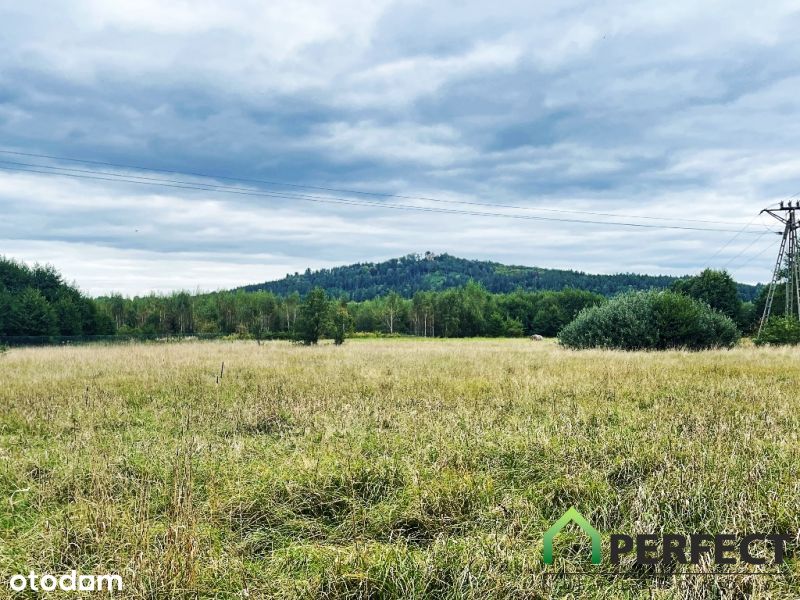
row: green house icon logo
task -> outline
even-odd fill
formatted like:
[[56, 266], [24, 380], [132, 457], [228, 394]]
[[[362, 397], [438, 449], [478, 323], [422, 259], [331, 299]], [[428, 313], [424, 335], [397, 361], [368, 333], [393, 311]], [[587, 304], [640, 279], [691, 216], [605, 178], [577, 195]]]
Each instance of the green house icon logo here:
[[544, 537], [543, 559], [545, 564], [553, 564], [553, 541], [556, 535], [569, 523], [573, 522], [579, 526], [581, 530], [590, 537], [592, 546], [591, 561], [592, 564], [600, 564], [602, 551], [601, 546], [602, 545], [600, 533], [590, 525], [588, 521], [573, 507], [566, 511], [562, 517], [557, 521], [545, 532]]

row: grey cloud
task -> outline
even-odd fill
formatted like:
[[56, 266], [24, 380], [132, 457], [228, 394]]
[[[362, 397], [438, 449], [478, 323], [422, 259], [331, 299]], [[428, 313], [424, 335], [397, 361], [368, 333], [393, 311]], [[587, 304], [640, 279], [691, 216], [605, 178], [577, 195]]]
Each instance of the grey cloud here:
[[[794, 34], [799, 18], [791, 3], [608, 3], [604, 2], [457, 4], [346, 2], [338, 4], [229, 2], [172, 3], [166, 16], [162, 4], [141, 0], [135, 3], [0, 4], [0, 136], [7, 148], [189, 171], [475, 201], [533, 205], [746, 222], [763, 206], [800, 190], [797, 166], [798, 123], [795, 93], [800, 44]], [[282, 265], [299, 271], [310, 265], [367, 260], [427, 249], [525, 264], [605, 271], [685, 272], [726, 263], [753, 240], [742, 235], [719, 256], [713, 256], [731, 235], [708, 232], [609, 230], [602, 227], [396, 211], [137, 188], [109, 183], [16, 176], [0, 173], [1, 244], [31, 251], [19, 259], [41, 259], [49, 247], [112, 248], [114, 260], [136, 262], [149, 252], [164, 257], [164, 269], [179, 269], [172, 257], [189, 253], [225, 282], [219, 266], [257, 256], [279, 256]], [[766, 278], [770, 252], [742, 267], [760, 243], [729, 266], [740, 279], [753, 281]], [[149, 289], [144, 271], [137, 271], [127, 289]], [[151, 285], [164, 290], [171, 276], [165, 271]], [[185, 277], [174, 270], [175, 287], [185, 287]], [[85, 262], [85, 251], [63, 255]], [[107, 289], [94, 277], [92, 290]], [[76, 269], [90, 278], [91, 267]], [[252, 282], [264, 276], [254, 268]]]

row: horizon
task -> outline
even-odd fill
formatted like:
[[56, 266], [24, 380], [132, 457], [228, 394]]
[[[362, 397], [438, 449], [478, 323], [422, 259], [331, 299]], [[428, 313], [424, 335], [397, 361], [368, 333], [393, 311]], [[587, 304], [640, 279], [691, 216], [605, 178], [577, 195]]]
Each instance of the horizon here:
[[73, 0], [51, 11], [39, 5], [0, 5], [0, 204], [6, 217], [0, 224], [0, 249], [26, 262], [51, 263], [93, 297], [115, 291], [130, 295], [185, 289], [228, 289], [298, 271], [389, 259], [420, 247], [481, 260], [597, 273], [692, 274], [705, 268], [728, 269], [737, 281], [753, 284], [770, 278], [779, 240], [761, 209], [799, 194], [797, 105], [794, 99], [800, 42], [794, 34], [800, 13], [791, 3], [777, 3], [768, 10], [719, 10], [716, 5], [579, 2], [492, 6], [348, 1], [334, 6], [289, 2], [261, 6], [242, 1], [171, 4]]
[[[211, 294], [220, 292], [233, 291], [247, 287], [258, 286], [277, 282], [297, 276], [302, 277], [305, 273], [306, 269], [299, 270], [291, 273], [287, 272], [282, 276], [261, 281], [246, 283], [232, 287], [212, 289], [194, 288], [178, 288], [159, 291], [155, 290], [134, 294], [127, 294], [114, 290], [107, 293], [93, 295], [88, 293], [80, 286], [80, 282], [63, 277], [63, 273], [57, 264], [49, 263], [32, 263], [6, 255], [0, 255], [0, 257], [23, 263], [30, 267], [37, 266], [53, 267], [60, 273], [65, 281], [91, 298], [107, 297], [119, 294], [127, 298], [168, 295], [172, 293], [188, 293], [194, 295]], [[663, 276], [680, 278], [695, 275], [697, 273], [688, 273], [680, 275], [670, 275], [659, 273], [641, 273], [626, 271], [620, 271], [608, 273], [597, 273], [574, 268], [559, 268], [541, 267], [537, 265], [509, 264], [488, 260], [459, 256], [446, 252], [436, 254], [437, 258], [444, 255], [463, 260], [494, 263], [509, 267], [518, 267], [532, 269], [563, 271], [569, 271], [582, 274], [607, 276], [622, 275], [647, 276], [658, 277]], [[375, 261], [361, 261], [316, 269], [311, 269], [311, 274], [327, 269], [345, 268], [360, 264], [379, 264], [411, 256], [424, 257], [425, 253], [410, 253], [404, 255], [391, 257], [386, 259]], [[736, 280], [737, 283], [752, 286], [767, 285], [763, 282], [750, 283]]]

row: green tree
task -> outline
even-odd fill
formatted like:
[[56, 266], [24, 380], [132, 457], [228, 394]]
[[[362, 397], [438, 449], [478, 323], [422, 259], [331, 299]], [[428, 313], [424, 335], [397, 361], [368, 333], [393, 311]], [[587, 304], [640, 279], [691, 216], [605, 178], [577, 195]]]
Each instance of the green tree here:
[[326, 293], [322, 288], [317, 287], [310, 291], [300, 306], [297, 327], [297, 333], [300, 340], [306, 345], [317, 344], [320, 338], [330, 329], [332, 324], [331, 311], [331, 306]]
[[294, 330], [298, 314], [298, 308], [300, 304], [300, 297], [299, 293], [295, 291], [288, 295], [284, 300], [284, 310], [286, 321], [286, 330], [290, 332]]
[[739, 320], [741, 309], [741, 302], [736, 283], [726, 271], [718, 271], [710, 269], [704, 269], [699, 275], [676, 281], [672, 286], [673, 290], [704, 302], [714, 309], [735, 320]]
[[570, 319], [562, 306], [560, 305], [558, 297], [554, 294], [547, 294], [541, 301], [531, 322], [534, 333], [545, 336], [555, 336], [558, 332]]
[[170, 299], [171, 308], [170, 312], [174, 323], [174, 328], [179, 334], [192, 333], [194, 329], [193, 316], [193, 306], [192, 297], [185, 291], [173, 293]]
[[411, 310], [414, 332], [417, 335], [421, 335], [425, 337], [435, 335], [435, 314], [434, 312], [435, 300], [433, 292], [417, 292], [413, 297]]
[[10, 316], [12, 296], [5, 290], [4, 286], [0, 283], [0, 335], [8, 335], [8, 331]]
[[42, 266], [37, 264], [31, 272], [31, 277], [30, 286], [39, 291], [48, 302], [55, 302], [64, 288], [68, 287], [63, 280], [61, 276], [53, 266], [49, 265]]
[[108, 306], [111, 318], [114, 320], [116, 328], [118, 329], [122, 327], [124, 323], [125, 300], [122, 295], [117, 293], [118, 294], [112, 294], [108, 301]]
[[754, 302], [742, 302], [740, 308], [738, 317], [736, 321], [740, 329], [744, 332], [751, 332], [756, 328], [760, 316], [757, 312], [756, 306]]
[[56, 317], [60, 334], [69, 336], [80, 335], [83, 331], [83, 321], [80, 307], [69, 295], [62, 295], [52, 304]]
[[384, 317], [387, 329], [390, 334], [394, 333], [395, 329], [395, 324], [403, 304], [403, 299], [398, 293], [393, 291], [384, 299]]
[[354, 321], [348, 310], [347, 300], [340, 300], [333, 310], [333, 336], [335, 344], [339, 345], [343, 344], [348, 334], [352, 332]]
[[458, 302], [459, 324], [459, 328], [458, 335], [465, 336], [474, 336], [485, 335], [487, 331], [486, 316], [489, 305], [489, 296], [485, 289], [480, 283], [470, 280], [463, 289], [460, 290], [456, 297]]
[[355, 327], [357, 331], [376, 332], [381, 330], [383, 321], [382, 314], [382, 308], [377, 305], [377, 301], [372, 300], [361, 302], [353, 305], [354, 313]]
[[460, 331], [459, 306], [460, 299], [458, 289], [449, 289], [435, 295], [435, 307], [434, 311], [436, 314], [437, 335], [444, 337], [457, 337]]
[[522, 337], [524, 334], [524, 329], [522, 324], [519, 320], [507, 317], [504, 323], [503, 334], [508, 337]]
[[[97, 319], [97, 305], [105, 306], [108, 299], [97, 301], [84, 297], [75, 286], [66, 283], [53, 266], [37, 266], [30, 268], [21, 263], [0, 256], [0, 290], [3, 290], [3, 300], [0, 309], [0, 334], [13, 335], [51, 335], [60, 333], [64, 335], [96, 334], [101, 325], [107, 330], [107, 323], [99, 323]], [[124, 302], [120, 297], [120, 306], [124, 307]], [[26, 309], [31, 309], [31, 314], [26, 313]], [[51, 320], [56, 325], [51, 328]]]
[[11, 334], [26, 336], [49, 336], [58, 334], [57, 318], [54, 310], [39, 290], [28, 287], [12, 301], [9, 319], [11, 323]]
[[112, 319], [107, 313], [100, 311], [95, 311], [94, 316], [94, 323], [91, 332], [84, 331], [84, 333], [90, 333], [94, 335], [112, 335], [116, 334], [114, 321]]
[[[774, 297], [768, 317], [783, 317], [785, 312], [785, 303], [786, 283], [777, 283], [775, 286]], [[761, 289], [759, 294], [754, 303], [754, 322], [756, 326], [759, 322], [765, 310], [766, 306], [767, 297], [770, 289], [770, 285], [766, 285]]]

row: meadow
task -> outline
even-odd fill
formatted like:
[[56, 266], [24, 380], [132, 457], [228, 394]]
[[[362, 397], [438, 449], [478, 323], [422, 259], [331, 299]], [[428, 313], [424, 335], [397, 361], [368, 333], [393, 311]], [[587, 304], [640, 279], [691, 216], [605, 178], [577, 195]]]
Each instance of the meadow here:
[[542, 563], [542, 533], [573, 505], [601, 532], [793, 532], [800, 537], [800, 373], [798, 350], [741, 346], [729, 351], [683, 352], [568, 351], [551, 341], [501, 340], [366, 339], [303, 348], [286, 342], [218, 341], [11, 349], [0, 356], [0, 597], [11, 594], [5, 581], [12, 573], [120, 573], [125, 583], [122, 598], [800, 598], [800, 561], [793, 558], [772, 575], [757, 575], [769, 567], [736, 567], [737, 574], [694, 576], [680, 574], [697, 568], [680, 565], [674, 574], [588, 566], [588, 544], [574, 531], [559, 538], [555, 565]]

